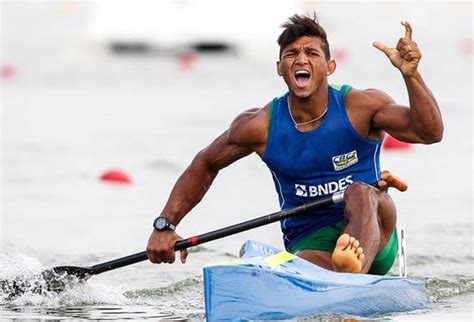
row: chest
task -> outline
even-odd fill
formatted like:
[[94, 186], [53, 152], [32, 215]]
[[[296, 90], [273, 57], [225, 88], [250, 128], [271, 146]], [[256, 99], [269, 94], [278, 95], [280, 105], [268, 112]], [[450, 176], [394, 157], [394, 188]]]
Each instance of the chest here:
[[353, 129], [347, 127], [344, 123], [333, 122], [328, 124], [324, 124], [319, 128], [314, 131], [302, 133], [298, 133], [294, 131], [277, 131], [274, 136], [271, 148], [271, 156], [268, 161], [269, 165], [278, 172], [297, 177], [303, 174], [313, 176], [319, 173], [325, 173], [342, 170], [358, 162], [360, 156], [361, 144], [353, 132]]

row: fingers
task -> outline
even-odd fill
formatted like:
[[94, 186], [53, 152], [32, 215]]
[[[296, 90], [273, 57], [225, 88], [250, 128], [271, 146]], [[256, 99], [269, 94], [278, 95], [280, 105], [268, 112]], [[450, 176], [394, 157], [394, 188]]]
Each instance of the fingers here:
[[383, 43], [378, 41], [375, 41], [373, 44], [373, 46], [383, 52], [387, 55], [390, 53], [388, 52], [392, 49], [390, 47]]
[[151, 262], [156, 264], [167, 263], [173, 263], [175, 260], [175, 255], [174, 250], [165, 249], [159, 248], [147, 248], [147, 253], [148, 257]]
[[[147, 254], [150, 261], [157, 264], [164, 263], [174, 263], [176, 258], [174, 247], [176, 241], [182, 239], [177, 234], [171, 231], [163, 232], [158, 232], [154, 229], [148, 241], [147, 250]], [[180, 256], [181, 262], [185, 263], [187, 255], [188, 254], [186, 250], [181, 250]]]
[[171, 264], [175, 262], [175, 253], [173, 249], [169, 249], [164, 252], [163, 251], [163, 256], [165, 260], [162, 262]]
[[[405, 45], [407, 45], [411, 47], [407, 50], [411, 50], [413, 46], [412, 37], [413, 30], [409, 22], [405, 21], [400, 22], [405, 28], [405, 33], [404, 38], [401, 38], [398, 43], [396, 49], [399, 50]], [[373, 43], [373, 46], [387, 54], [388, 52], [391, 48], [381, 42], [377, 41]]]
[[409, 40], [405, 38], [400, 38], [397, 44], [396, 49], [401, 52], [406, 51], [417, 51], [418, 49], [418, 44], [415, 42], [411, 40]]
[[405, 28], [405, 37], [403, 37], [409, 40], [412, 40], [412, 35], [413, 31], [411, 26], [409, 22], [407, 21], [402, 21], [401, 23]]
[[152, 263], [159, 264], [163, 261], [160, 260], [160, 257], [156, 251], [152, 248], [148, 248], [147, 246], [147, 255], [149, 259]]
[[418, 52], [409, 52], [403, 56], [403, 59], [407, 61], [415, 61], [420, 59], [421, 58], [421, 54]]
[[158, 264], [165, 263], [170, 263], [170, 264], [175, 262], [175, 253], [173, 249], [151, 248], [147, 248], [147, 253], [148, 257], [152, 263]]
[[399, 54], [402, 58], [403, 57], [409, 53], [412, 52], [413, 48], [413, 46], [409, 44], [405, 45], [403, 45], [397, 50], [399, 50]]

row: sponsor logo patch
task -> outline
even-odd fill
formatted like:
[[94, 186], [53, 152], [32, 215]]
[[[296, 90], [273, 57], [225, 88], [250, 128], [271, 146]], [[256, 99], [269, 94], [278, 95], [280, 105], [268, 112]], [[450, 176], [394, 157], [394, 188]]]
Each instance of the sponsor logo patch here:
[[308, 196], [308, 194], [307, 190], [306, 185], [295, 184], [296, 194], [297, 196], [306, 197]]
[[322, 196], [345, 190], [353, 181], [352, 174], [338, 180], [324, 183], [317, 185], [313, 185], [295, 184], [295, 192], [296, 196], [303, 197], [313, 197]]
[[332, 157], [332, 160], [335, 171], [339, 171], [347, 168], [357, 163], [358, 162], [357, 151], [355, 150], [353, 151], [340, 155]]

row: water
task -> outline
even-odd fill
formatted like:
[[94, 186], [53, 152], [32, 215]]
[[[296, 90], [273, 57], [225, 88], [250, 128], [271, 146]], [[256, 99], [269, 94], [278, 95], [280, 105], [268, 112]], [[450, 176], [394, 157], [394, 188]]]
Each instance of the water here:
[[[175, 181], [196, 153], [227, 128], [234, 117], [244, 109], [263, 105], [286, 90], [283, 82], [275, 75], [274, 63], [278, 49], [275, 45], [224, 55], [199, 55], [192, 70], [182, 68], [173, 54], [140, 56], [114, 56], [84, 38], [82, 31], [93, 5], [89, 3], [67, 5], [61, 2], [3, 2], [2, 7], [2, 63], [15, 64], [18, 73], [10, 79], [2, 79], [2, 214], [0, 278], [38, 272], [47, 267], [62, 265], [87, 266], [144, 250], [154, 217], [160, 212]], [[466, 42], [471, 42], [471, 3], [441, 3], [426, 5], [409, 3], [337, 4], [307, 2], [297, 8], [317, 8], [332, 40], [333, 50], [340, 52], [338, 69], [330, 81], [337, 83], [349, 82], [358, 88], [377, 87], [389, 93], [400, 103], [408, 104], [402, 80], [383, 55], [371, 47], [371, 41], [381, 40], [391, 44], [403, 33], [398, 20], [407, 19], [414, 24], [414, 36], [424, 55], [419, 69], [435, 94], [441, 107], [446, 128], [444, 141], [434, 146], [416, 146], [406, 152], [383, 152], [382, 167], [393, 171], [408, 182], [410, 187], [407, 193], [392, 192], [399, 214], [399, 225], [407, 230], [408, 274], [425, 280], [434, 303], [432, 309], [380, 318], [398, 320], [472, 320], [474, 272], [472, 242], [472, 106], [472, 51], [466, 50]], [[201, 268], [207, 263], [234, 258], [245, 239], [255, 239], [282, 248], [280, 229], [274, 224], [204, 245], [191, 253], [187, 264], [155, 265], [146, 262], [95, 276], [85, 284], [74, 287], [61, 294], [38, 295], [28, 294], [13, 300], [1, 299], [1, 319], [119, 319], [204, 320]], [[269, 172], [257, 156], [253, 155], [222, 171], [204, 199], [180, 225], [178, 232], [184, 237], [202, 233], [278, 210], [277, 198]], [[133, 177], [132, 185], [110, 185], [99, 181], [98, 176], [108, 168], [123, 168]], [[312, 320], [342, 320], [345, 316], [319, 316]], [[272, 42], [280, 31], [271, 24]], [[31, 21], [39, 22], [32, 37]]]

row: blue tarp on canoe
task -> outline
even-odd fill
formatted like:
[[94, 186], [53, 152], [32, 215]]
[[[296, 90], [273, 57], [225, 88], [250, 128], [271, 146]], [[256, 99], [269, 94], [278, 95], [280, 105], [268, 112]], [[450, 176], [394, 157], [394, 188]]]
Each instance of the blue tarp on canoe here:
[[251, 319], [288, 319], [296, 317], [311, 316], [326, 313], [336, 313], [363, 316], [381, 315], [393, 312], [402, 312], [429, 307], [429, 302], [423, 281], [417, 279], [363, 274], [337, 273], [319, 267], [288, 253], [255, 241], [248, 241], [242, 246], [240, 260], [209, 265], [204, 268], [205, 303], [207, 321]]

